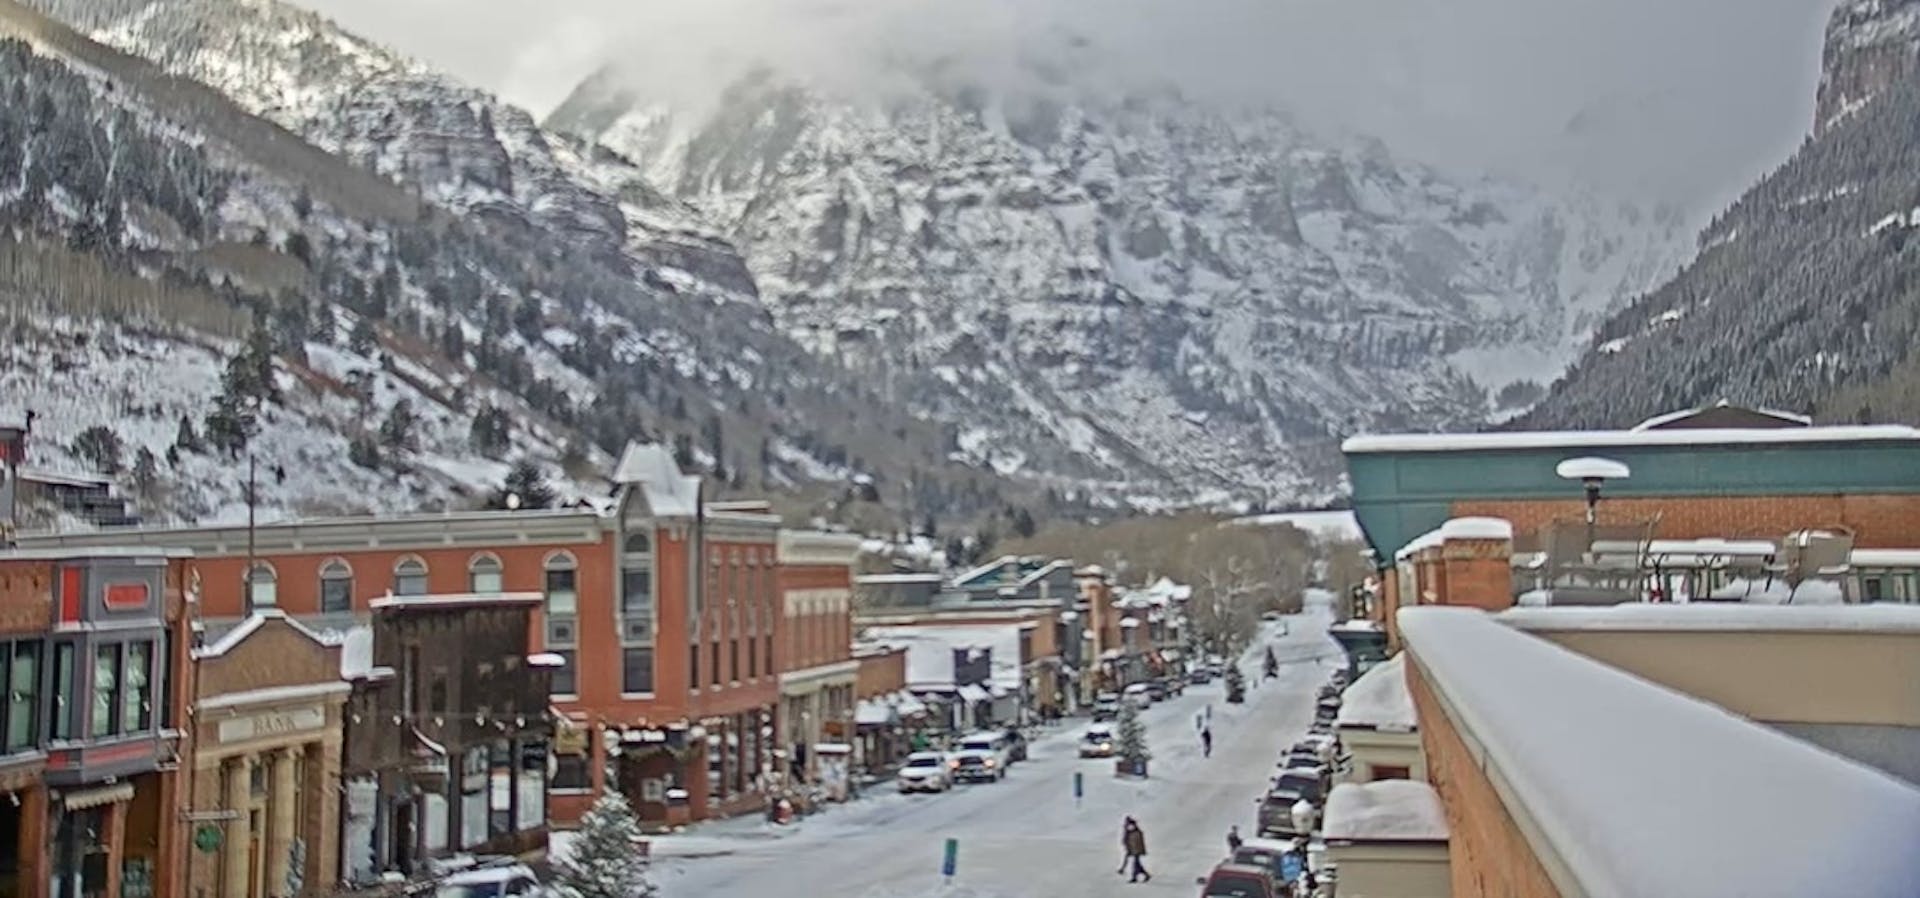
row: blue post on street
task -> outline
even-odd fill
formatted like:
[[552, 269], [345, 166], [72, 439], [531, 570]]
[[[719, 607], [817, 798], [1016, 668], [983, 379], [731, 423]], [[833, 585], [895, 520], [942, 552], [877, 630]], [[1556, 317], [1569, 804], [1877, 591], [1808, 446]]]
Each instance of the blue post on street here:
[[1283, 881], [1292, 882], [1299, 879], [1303, 872], [1303, 864], [1299, 854], [1292, 852], [1288, 852], [1281, 855], [1281, 873]]
[[958, 842], [957, 838], [949, 838], [945, 840], [942, 868], [942, 875], [949, 880], [957, 873], [957, 862]]
[[1082, 772], [1076, 771], [1073, 775], [1073, 793], [1077, 807], [1079, 805], [1083, 796], [1084, 789]]

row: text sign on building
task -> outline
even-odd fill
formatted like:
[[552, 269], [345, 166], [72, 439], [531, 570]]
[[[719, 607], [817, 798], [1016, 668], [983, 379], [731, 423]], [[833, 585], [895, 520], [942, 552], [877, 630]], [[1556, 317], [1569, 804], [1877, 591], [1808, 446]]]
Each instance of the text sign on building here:
[[231, 742], [322, 729], [325, 724], [325, 712], [317, 706], [288, 711], [260, 714], [219, 721], [218, 738], [220, 742]]
[[106, 584], [103, 593], [103, 603], [107, 609], [118, 611], [134, 611], [146, 608], [150, 594], [150, 586], [145, 582], [122, 582]]

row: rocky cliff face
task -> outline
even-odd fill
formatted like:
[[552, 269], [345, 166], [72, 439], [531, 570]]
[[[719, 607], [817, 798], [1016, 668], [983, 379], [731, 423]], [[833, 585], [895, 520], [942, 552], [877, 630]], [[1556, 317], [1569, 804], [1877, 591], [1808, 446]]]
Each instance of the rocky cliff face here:
[[663, 285], [689, 291], [751, 297], [754, 287], [737, 253], [691, 210], [647, 189], [636, 170], [614, 155], [543, 132], [527, 112], [341, 29], [329, 20], [277, 0], [117, 0], [111, 3], [30, 0], [30, 4], [67, 21], [104, 43], [151, 60], [169, 71], [213, 86], [247, 109], [356, 164], [418, 190], [426, 199], [460, 214], [536, 227], [607, 255], [631, 254]]
[[[617, 148], [673, 194], [707, 211], [745, 251], [763, 298], [780, 323], [823, 354], [872, 374], [926, 414], [961, 424], [960, 455], [1006, 470], [1073, 470], [1097, 480], [1150, 479], [1272, 498], [1328, 494], [1338, 478], [1333, 443], [1354, 429], [1468, 427], [1495, 412], [1494, 392], [1520, 381], [1552, 379], [1606, 312], [1675, 267], [1685, 252], [1678, 221], [1587, 199], [1561, 202], [1513, 184], [1451, 180], [1369, 143], [1317, 143], [1271, 112], [1212, 109], [1171, 94], [1100, 97], [1070, 88], [998, 94], [932, 79], [880, 102], [850, 102], [762, 73], [733, 85], [713, 116], [694, 121], [641, 100], [611, 71], [584, 83], [546, 124]], [[1064, 434], [1065, 457], [1038, 457], [1039, 433]]]
[[1920, 50], [1920, 3], [1915, 0], [1847, 0], [1836, 9], [1829, 21], [1823, 49], [1822, 74], [1816, 106], [1815, 135], [1820, 134], [1841, 118], [1852, 113], [1892, 85], [1907, 79], [1913, 73]]

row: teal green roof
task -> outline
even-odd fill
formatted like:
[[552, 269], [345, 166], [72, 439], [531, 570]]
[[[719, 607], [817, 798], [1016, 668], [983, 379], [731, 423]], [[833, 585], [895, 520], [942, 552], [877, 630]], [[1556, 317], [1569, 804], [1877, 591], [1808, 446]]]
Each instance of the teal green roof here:
[[1581, 484], [1557, 477], [1555, 467], [1566, 458], [1598, 456], [1627, 464], [1632, 476], [1604, 484], [1603, 497], [1744, 496], [1920, 493], [1920, 430], [1889, 426], [1774, 429], [1510, 433], [1355, 437], [1345, 444], [1355, 515], [1379, 559], [1389, 559], [1408, 542], [1446, 522], [1454, 502], [1472, 499], [1577, 499], [1583, 495]]

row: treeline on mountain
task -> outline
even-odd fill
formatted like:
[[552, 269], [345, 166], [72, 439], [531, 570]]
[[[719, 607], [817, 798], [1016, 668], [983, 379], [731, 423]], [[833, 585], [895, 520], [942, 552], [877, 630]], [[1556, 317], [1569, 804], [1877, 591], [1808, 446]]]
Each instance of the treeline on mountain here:
[[1828, 422], [1920, 421], [1920, 294], [1920, 244], [1912, 211], [1920, 206], [1920, 83], [1897, 84], [1859, 111], [1804, 144], [1790, 160], [1758, 183], [1703, 231], [1700, 256], [1669, 283], [1634, 303], [1599, 329], [1592, 348], [1531, 411], [1506, 425], [1516, 429], [1625, 426], [1664, 411], [1725, 399], [1804, 412]]
[[[500, 388], [524, 401], [510, 409], [482, 409], [473, 395], [438, 396], [462, 414], [507, 415], [506, 429], [544, 425], [615, 453], [630, 439], [659, 439], [677, 446], [691, 463], [699, 446], [722, 493], [806, 485], [804, 473], [771, 450], [780, 439], [830, 464], [865, 473], [913, 512], [958, 519], [1004, 504], [996, 476], [944, 462], [953, 434], [885, 403], [871, 386], [828, 370], [768, 326], [765, 311], [749, 304], [701, 302], [663, 292], [621, 257], [574, 247], [523, 222], [465, 219], [425, 206], [404, 190], [345, 164], [234, 108], [213, 92], [87, 42], [76, 43], [105, 74], [86, 74], [18, 39], [0, 39], [0, 235], [0, 277], [72, 314], [137, 316], [233, 339], [259, 330], [270, 352], [298, 364], [308, 341], [345, 345], [373, 359], [398, 355]], [[377, 419], [353, 436], [356, 446], [385, 447]], [[362, 454], [371, 464], [405, 463], [402, 446]], [[500, 421], [489, 420], [480, 440], [490, 452], [501, 452]], [[219, 130], [195, 131], [190, 125], [218, 121]], [[150, 82], [180, 82], [155, 95]], [[230, 409], [206, 409], [219, 422]]]

